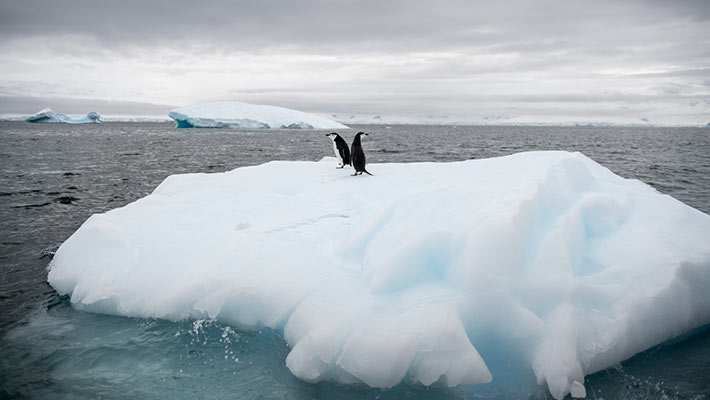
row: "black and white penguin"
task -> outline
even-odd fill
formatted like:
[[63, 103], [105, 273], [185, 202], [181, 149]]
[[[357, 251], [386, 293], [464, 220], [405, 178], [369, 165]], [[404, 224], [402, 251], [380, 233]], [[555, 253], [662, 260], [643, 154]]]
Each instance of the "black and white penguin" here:
[[354, 176], [362, 174], [364, 172], [371, 176], [372, 174], [365, 170], [366, 162], [366, 158], [361, 143], [361, 135], [369, 135], [368, 133], [362, 132], [358, 132], [355, 137], [352, 143], [351, 147], [351, 151], [352, 157], [351, 156], [352, 166], [355, 171], [352, 175]]
[[332, 139], [333, 143], [333, 148], [335, 155], [339, 162], [339, 166], [336, 168], [342, 168], [346, 165], [351, 165], [351, 160], [350, 151], [348, 146], [344, 139], [335, 132], [332, 132], [325, 135]]

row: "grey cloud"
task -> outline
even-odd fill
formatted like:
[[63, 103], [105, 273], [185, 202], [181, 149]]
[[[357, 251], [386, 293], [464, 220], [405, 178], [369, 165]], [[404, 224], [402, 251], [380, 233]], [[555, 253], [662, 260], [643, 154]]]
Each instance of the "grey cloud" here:
[[[405, 110], [412, 113], [464, 112], [476, 108], [498, 116], [493, 104], [515, 114], [520, 103], [561, 111], [557, 104], [584, 109], [584, 104], [611, 104], [615, 114], [626, 104], [707, 101], [710, 58], [710, 0], [569, 1], [559, 0], [529, 1], [502, 0], [486, 2], [463, 0], [417, 1], [310, 0], [296, 1], [269, 0], [249, 1], [126, 0], [121, 2], [98, 0], [76, 0], [60, 3], [49, 0], [0, 0], [0, 75], [11, 66], [20, 73], [33, 63], [15, 62], [24, 57], [45, 68], [0, 79], [0, 95], [11, 96], [18, 101], [0, 100], [0, 106], [33, 103], [21, 96], [72, 96], [85, 99], [93, 96], [71, 87], [66, 78], [80, 77], [85, 69], [106, 67], [107, 75], [93, 78], [106, 91], [96, 97], [116, 96], [123, 80], [130, 81], [131, 76], [113, 76], [123, 63], [156, 57], [155, 68], [139, 62], [137, 68], [154, 68], [177, 87], [159, 86], [151, 90], [178, 92], [180, 79], [200, 71], [202, 79], [208, 79], [213, 68], [236, 68], [218, 73], [249, 74], [260, 66], [239, 70], [240, 62], [253, 55], [267, 54], [266, 62], [279, 64], [278, 54], [300, 54], [337, 57], [337, 62], [312, 62], [315, 70], [337, 68], [329, 80], [277, 81], [269, 88], [270, 76], [258, 76], [266, 87], [227, 88], [216, 94], [196, 93], [211, 100], [229, 99], [274, 104], [311, 111], [326, 110], [337, 113]], [[55, 81], [41, 75], [47, 72], [46, 63], [39, 62], [28, 43], [45, 44], [43, 56], [64, 62], [65, 69], [54, 74]], [[299, 63], [292, 60], [267, 71], [275, 76], [305, 71], [311, 61]], [[137, 102], [131, 105], [141, 112], [151, 107]], [[386, 65], [371, 60], [396, 59], [397, 63]], [[148, 93], [151, 88], [131, 87], [137, 93]], [[215, 60], [215, 63], [191, 63], [191, 59]], [[210, 90], [218, 90], [220, 81], [216, 77]]]
[[0, 95], [0, 110], [6, 114], [29, 115], [46, 107], [49, 107], [58, 112], [69, 114], [85, 114], [91, 111], [97, 111], [102, 114], [119, 115], [136, 115], [163, 116], [167, 117], [168, 111], [176, 106], [164, 105], [140, 102], [120, 101], [112, 101], [83, 98], [42, 97], [24, 96], [10, 96]]
[[534, 51], [535, 42], [543, 47], [547, 41], [572, 40], [579, 46], [588, 37], [612, 36], [621, 29], [628, 37], [636, 26], [649, 26], [665, 21], [695, 19], [706, 21], [710, 15], [708, 1], [640, 2], [603, 1], [599, 2], [553, 1], [534, 2], [504, 1], [486, 3], [461, 0], [421, 1], [361, 1], [357, 0], [307, 1], [262, 0], [258, 1], [206, 1], [198, 3], [184, 0], [125, 1], [121, 2], [80, 0], [58, 4], [50, 0], [3, 1], [0, 10], [0, 36], [7, 40], [14, 37], [60, 37], [64, 35], [76, 35], [92, 37], [108, 46], [179, 45], [193, 40], [221, 49], [249, 49], [273, 46], [307, 46], [325, 51], [347, 51], [353, 48], [370, 51], [417, 50], [508, 43], [512, 45], [519, 44], [519, 51]]
[[370, 42], [383, 37], [405, 38], [414, 33], [415, 39], [432, 30], [428, 24], [422, 24], [422, 18], [438, 14], [422, 15], [420, 8], [404, 2], [316, 1], [285, 2], [272, 0], [254, 1], [208, 1], [197, 4], [191, 1], [149, 1], [101, 2], [81, 0], [65, 3], [58, 7], [55, 1], [6, 1], [2, 6], [0, 29], [3, 37], [22, 36], [87, 35], [108, 44], [178, 43], [182, 41], [215, 41], [217, 46], [236, 48], [266, 45], [276, 43], [287, 45], [307, 42], [317, 46], [329, 42], [338, 43], [342, 37]]
[[639, 78], [652, 78], [673, 77], [696, 78], [705, 78], [710, 77], [710, 67], [706, 68], [688, 68], [661, 72], [657, 72], [639, 73], [630, 75], [628, 76]]

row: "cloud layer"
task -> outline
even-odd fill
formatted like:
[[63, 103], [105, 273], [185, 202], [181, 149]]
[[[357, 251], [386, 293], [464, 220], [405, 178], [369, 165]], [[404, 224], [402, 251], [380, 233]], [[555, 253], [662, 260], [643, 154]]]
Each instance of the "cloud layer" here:
[[[121, 2], [75, 1], [59, 6], [53, 1], [19, 2], [4, 1], [0, 6], [0, 96], [38, 98], [46, 97], [163, 104], [167, 107], [228, 99], [278, 105], [327, 114], [375, 114], [413, 121], [446, 116], [453, 121], [480, 122], [498, 118], [515, 122], [640, 122], [705, 125], [710, 119], [710, 3], [706, 1], [660, 2], [499, 1], [486, 3], [457, 0], [433, 2], [397, 1], [382, 2], [345, 0], [284, 2], [271, 0], [255, 2], [208, 1], [198, 6], [186, 1]], [[7, 108], [0, 112], [21, 112]]]

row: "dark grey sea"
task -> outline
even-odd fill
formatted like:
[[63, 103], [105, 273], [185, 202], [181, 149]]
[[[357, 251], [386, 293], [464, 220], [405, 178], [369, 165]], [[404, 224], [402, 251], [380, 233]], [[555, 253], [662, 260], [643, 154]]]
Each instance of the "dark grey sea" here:
[[[220, 172], [274, 160], [316, 160], [332, 155], [332, 145], [322, 131], [299, 130], [254, 132], [213, 129], [176, 129], [170, 123], [106, 123], [99, 125], [61, 125], [3, 121], [0, 126], [0, 398], [89, 399], [237, 398], [242, 399], [467, 399], [548, 398], [546, 390], [487, 385], [471, 388], [426, 387], [406, 384], [385, 391], [327, 383], [307, 384], [294, 378], [283, 363], [289, 349], [277, 331], [240, 331], [216, 321], [191, 321], [175, 322], [96, 315], [73, 310], [67, 298], [58, 296], [46, 282], [47, 267], [56, 249], [91, 215], [126, 205], [148, 194], [167, 176], [180, 173]], [[706, 213], [710, 213], [710, 132], [709, 128], [462, 126], [405, 126], [363, 125], [343, 134], [349, 138], [360, 129], [371, 133], [365, 146], [369, 163], [432, 161], [442, 162], [492, 157], [533, 150], [564, 150], [581, 152], [625, 178], [636, 178]], [[585, 383], [589, 399], [710, 399], [710, 327], [706, 327], [632, 357], [617, 367], [589, 376]]]

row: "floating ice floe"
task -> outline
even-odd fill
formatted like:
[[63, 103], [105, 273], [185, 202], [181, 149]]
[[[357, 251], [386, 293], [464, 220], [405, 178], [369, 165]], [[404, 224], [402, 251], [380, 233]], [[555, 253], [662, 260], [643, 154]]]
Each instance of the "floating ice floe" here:
[[254, 129], [347, 129], [348, 127], [332, 120], [299, 111], [281, 107], [266, 105], [257, 105], [239, 102], [217, 102], [174, 109], [169, 112], [169, 116], [176, 121], [178, 128], [228, 128], [253, 130]]
[[73, 306], [83, 310], [127, 316], [175, 320], [214, 318], [244, 329], [266, 326], [281, 330], [291, 349], [285, 362], [294, 375], [308, 382], [328, 380], [388, 388], [403, 382], [456, 385], [495, 381], [505, 371], [520, 370], [547, 387], [555, 398], [585, 396], [584, 376], [615, 365], [637, 353], [710, 322], [710, 217], [636, 180], [623, 179], [578, 152], [527, 152], [504, 157], [448, 163], [399, 163], [367, 165], [376, 176], [351, 177], [349, 170], [336, 170], [333, 157], [319, 162], [273, 162], [216, 174], [171, 175], [148, 196], [119, 209], [92, 216], [58, 250], [49, 268], [48, 281], [59, 293], [70, 295]]
[[46, 108], [41, 110], [34, 115], [26, 118], [24, 121], [36, 123], [66, 123], [73, 124], [96, 123], [101, 123], [102, 121], [101, 115], [97, 112], [89, 112], [85, 117], [77, 118], [73, 118], [61, 113], [57, 113], [49, 108]]

